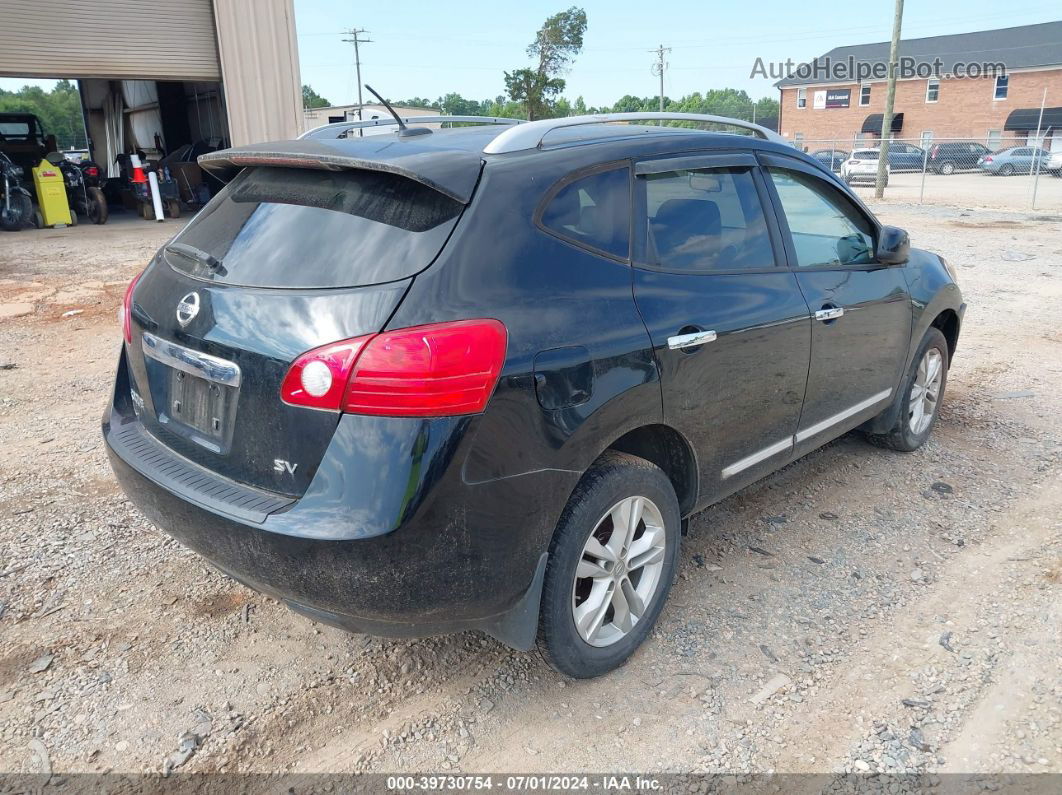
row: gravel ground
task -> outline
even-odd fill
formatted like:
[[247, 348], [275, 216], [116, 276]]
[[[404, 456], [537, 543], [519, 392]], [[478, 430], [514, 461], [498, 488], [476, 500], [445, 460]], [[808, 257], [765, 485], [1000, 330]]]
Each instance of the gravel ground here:
[[0, 771], [244, 772], [453, 771], [889, 771], [1007, 773], [1062, 771], [1062, 437], [1058, 422], [1062, 375], [1062, 216], [890, 204], [879, 207], [883, 221], [909, 228], [914, 244], [939, 251], [957, 265], [969, 309], [939, 424], [929, 444], [914, 454], [891, 453], [848, 435], [693, 518], [672, 597], [648, 643], [622, 670], [596, 681], [572, 682], [549, 670], [537, 655], [513, 652], [476, 633], [405, 642], [357, 636], [318, 626], [222, 576], [149, 525], [122, 497], [108, 471], [98, 428], [120, 341], [114, 315], [126, 282], [179, 225], [117, 218], [106, 226], [0, 235], [0, 588]]

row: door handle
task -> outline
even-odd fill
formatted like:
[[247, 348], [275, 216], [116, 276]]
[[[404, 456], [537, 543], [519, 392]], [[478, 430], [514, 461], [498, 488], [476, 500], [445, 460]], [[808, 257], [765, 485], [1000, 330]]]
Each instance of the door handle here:
[[694, 347], [713, 341], [717, 338], [716, 332], [711, 330], [684, 334], [669, 337], [667, 341], [669, 349], [678, 350]]
[[838, 307], [828, 306], [815, 312], [815, 319], [821, 321], [828, 322], [839, 318], [843, 316], [845, 311], [843, 307]]

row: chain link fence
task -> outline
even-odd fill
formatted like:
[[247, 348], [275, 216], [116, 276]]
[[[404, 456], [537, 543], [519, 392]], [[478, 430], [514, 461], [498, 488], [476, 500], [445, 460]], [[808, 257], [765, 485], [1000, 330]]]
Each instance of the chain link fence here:
[[[993, 136], [988, 139], [923, 137], [891, 139], [888, 156], [889, 175], [883, 198], [888, 201], [1006, 209], [1062, 210], [1062, 135], [1061, 131], [1053, 137], [1045, 134], [1038, 145], [1035, 136]], [[794, 145], [818, 160], [848, 183], [865, 199], [874, 197], [876, 169], [881, 143], [876, 139], [850, 138], [795, 140]]]

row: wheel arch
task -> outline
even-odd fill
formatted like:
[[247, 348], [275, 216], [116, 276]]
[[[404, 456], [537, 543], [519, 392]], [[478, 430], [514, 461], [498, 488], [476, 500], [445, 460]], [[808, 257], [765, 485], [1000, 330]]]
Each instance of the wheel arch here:
[[958, 313], [953, 309], [947, 308], [937, 314], [930, 324], [930, 327], [936, 328], [942, 332], [948, 344], [948, 357], [949, 367], [956, 350], [960, 327], [960, 321]]
[[628, 431], [610, 443], [602, 453], [612, 450], [626, 453], [646, 459], [660, 468], [667, 476], [675, 490], [682, 517], [691, 514], [697, 502], [699, 484], [697, 463], [695, 451], [686, 438], [672, 427], [661, 423], [654, 423], [641, 426]]

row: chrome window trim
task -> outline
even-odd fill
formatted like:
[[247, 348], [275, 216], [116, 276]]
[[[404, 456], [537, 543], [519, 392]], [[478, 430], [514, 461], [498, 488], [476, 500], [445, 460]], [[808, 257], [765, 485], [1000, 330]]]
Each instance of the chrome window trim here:
[[142, 347], [144, 355], [176, 369], [219, 384], [232, 387], [239, 387], [242, 379], [241, 370], [236, 363], [178, 345], [145, 332], [142, 336]]

